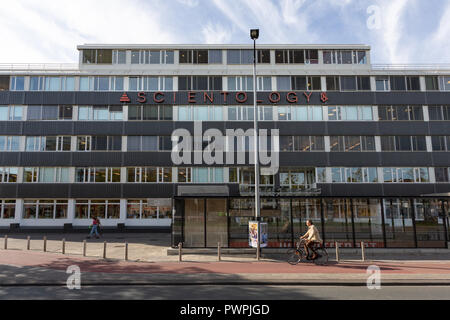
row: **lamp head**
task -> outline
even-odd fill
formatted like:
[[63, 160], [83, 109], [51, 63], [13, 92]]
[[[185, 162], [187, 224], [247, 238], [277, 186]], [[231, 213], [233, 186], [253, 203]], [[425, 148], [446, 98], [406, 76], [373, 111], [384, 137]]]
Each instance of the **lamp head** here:
[[252, 40], [255, 40], [259, 38], [259, 29], [251, 29], [250, 31], [250, 35]]

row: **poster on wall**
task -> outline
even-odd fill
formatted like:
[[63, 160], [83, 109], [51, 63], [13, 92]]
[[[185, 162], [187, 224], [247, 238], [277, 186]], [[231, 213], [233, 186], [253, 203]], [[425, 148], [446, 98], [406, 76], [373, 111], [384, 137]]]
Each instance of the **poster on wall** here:
[[260, 222], [260, 230], [258, 230], [258, 222], [256, 221], [250, 221], [249, 224], [249, 246], [253, 248], [257, 248], [258, 234], [260, 234], [260, 240], [261, 238], [260, 246], [261, 248], [266, 247], [267, 247], [268, 243], [268, 225], [269, 224]]

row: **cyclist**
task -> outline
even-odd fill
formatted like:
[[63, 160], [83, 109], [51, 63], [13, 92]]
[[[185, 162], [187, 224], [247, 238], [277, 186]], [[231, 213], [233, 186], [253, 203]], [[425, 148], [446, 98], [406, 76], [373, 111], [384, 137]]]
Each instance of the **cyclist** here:
[[307, 255], [307, 259], [310, 260], [308, 257], [309, 257], [309, 250], [310, 248], [313, 253], [313, 257], [312, 255], [311, 260], [315, 260], [317, 258], [317, 254], [315, 250], [314, 249], [314, 244], [317, 243], [323, 243], [318, 230], [313, 224], [312, 220], [307, 220], [306, 225], [308, 226], [308, 230], [305, 235], [301, 236], [300, 239], [306, 239], [304, 246]]

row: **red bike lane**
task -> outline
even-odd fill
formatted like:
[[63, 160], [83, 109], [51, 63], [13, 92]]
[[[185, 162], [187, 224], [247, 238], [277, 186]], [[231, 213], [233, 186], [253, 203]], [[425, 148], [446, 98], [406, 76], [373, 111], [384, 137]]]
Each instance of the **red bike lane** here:
[[140, 262], [109, 260], [69, 256], [60, 254], [33, 252], [0, 250], [0, 265], [11, 265], [21, 267], [34, 267], [55, 270], [65, 270], [72, 265], [77, 265], [85, 272], [98, 272], [116, 274], [132, 273], [153, 274], [198, 274], [202, 273], [231, 274], [292, 274], [299, 273], [322, 274], [326, 273], [353, 274], [365, 274], [369, 265], [377, 265], [384, 274], [450, 274], [450, 261], [368, 261], [364, 262], [352, 261], [338, 262], [331, 261], [325, 266], [318, 266], [311, 263], [303, 263], [293, 266], [285, 262], [260, 261], [248, 262], [229, 262], [225, 261], [219, 262]]

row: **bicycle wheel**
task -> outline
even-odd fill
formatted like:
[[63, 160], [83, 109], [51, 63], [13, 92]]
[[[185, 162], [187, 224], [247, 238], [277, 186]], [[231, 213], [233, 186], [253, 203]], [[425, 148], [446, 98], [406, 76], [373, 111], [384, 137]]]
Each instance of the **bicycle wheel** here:
[[287, 261], [289, 264], [293, 265], [297, 265], [301, 260], [301, 253], [295, 249], [289, 249], [287, 253], [288, 256]]
[[316, 250], [318, 256], [314, 261], [315, 264], [318, 265], [326, 265], [328, 262], [328, 254], [326, 250], [322, 248], [320, 248]]

